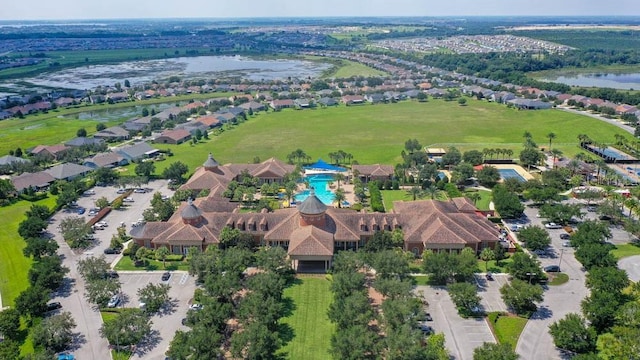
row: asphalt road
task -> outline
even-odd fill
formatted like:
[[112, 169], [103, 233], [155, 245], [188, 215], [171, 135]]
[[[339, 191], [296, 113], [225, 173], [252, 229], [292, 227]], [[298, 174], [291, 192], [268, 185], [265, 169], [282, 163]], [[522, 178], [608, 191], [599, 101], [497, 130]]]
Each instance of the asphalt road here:
[[[118, 224], [123, 221], [128, 224], [142, 216], [142, 211], [149, 207], [153, 192], [141, 194], [132, 194], [135, 202], [123, 210], [113, 211], [103, 219], [110, 225], [104, 230], [95, 231], [96, 241], [92, 247], [82, 252], [73, 251], [63, 239], [59, 231], [58, 227], [62, 219], [74, 216], [79, 216], [89, 221], [88, 211], [83, 215], [79, 215], [75, 212], [66, 210], [60, 211], [54, 215], [47, 229], [60, 246], [58, 253], [63, 257], [63, 263], [70, 271], [65, 280], [65, 285], [55, 294], [54, 301], [59, 301], [63, 307], [60, 311], [70, 311], [77, 325], [75, 330], [77, 334], [71, 347], [71, 352], [79, 359], [111, 359], [107, 341], [100, 336], [99, 329], [103, 323], [98, 308], [87, 302], [84, 295], [84, 282], [77, 272], [77, 260], [92, 256], [100, 256], [109, 245], [112, 236], [116, 233]], [[104, 195], [110, 201], [118, 196], [114, 187], [94, 187], [95, 195], [81, 197], [78, 201], [78, 205], [88, 209], [95, 207], [94, 201]], [[156, 181], [146, 186], [164, 194], [170, 195], [166, 181]], [[116, 260], [116, 255], [105, 255], [108, 262]]]
[[626, 257], [622, 259], [618, 262], [618, 267], [626, 271], [628, 275], [630, 280], [636, 282], [640, 281], [640, 255], [635, 255], [637, 256], [632, 256]]

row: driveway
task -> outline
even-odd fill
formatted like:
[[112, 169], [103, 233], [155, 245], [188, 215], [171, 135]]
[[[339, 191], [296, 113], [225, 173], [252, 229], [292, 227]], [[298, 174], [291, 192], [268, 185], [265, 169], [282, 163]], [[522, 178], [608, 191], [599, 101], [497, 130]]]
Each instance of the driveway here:
[[455, 307], [447, 291], [443, 287], [421, 286], [416, 286], [416, 293], [422, 292], [429, 305], [428, 310], [431, 314], [433, 318], [433, 328], [436, 333], [444, 333], [445, 337], [445, 345], [453, 359], [464, 360], [473, 360], [473, 350], [486, 342], [496, 343], [490, 329], [484, 318], [474, 318], [464, 319], [459, 316]]
[[481, 274], [476, 274], [475, 278], [478, 288], [478, 294], [481, 298], [481, 306], [485, 312], [495, 312], [497, 311], [506, 312], [507, 308], [502, 299], [500, 292], [501, 287], [508, 283], [508, 274], [493, 274], [493, 280], [487, 280], [485, 276]]
[[137, 290], [151, 283], [168, 283], [171, 287], [169, 293], [171, 300], [171, 307], [156, 314], [151, 318], [153, 333], [149, 343], [138, 347], [138, 351], [131, 359], [138, 359], [163, 360], [167, 349], [177, 330], [187, 331], [189, 329], [181, 324], [181, 320], [186, 317], [189, 303], [193, 296], [196, 287], [195, 278], [190, 276], [184, 271], [171, 272], [171, 278], [166, 282], [161, 281], [162, 271], [151, 272], [125, 271], [119, 272], [124, 301], [122, 307], [138, 307], [139, 301]]
[[[147, 186], [154, 191], [143, 194], [132, 194], [135, 202], [124, 210], [112, 212], [103, 219], [109, 223], [108, 228], [96, 232], [96, 240], [92, 247], [84, 251], [73, 251], [63, 239], [58, 228], [61, 220], [73, 216], [80, 216], [86, 220], [90, 218], [87, 214], [79, 215], [75, 212], [66, 210], [60, 211], [53, 216], [47, 229], [60, 246], [58, 253], [63, 257], [63, 263], [70, 271], [65, 280], [65, 285], [55, 294], [53, 300], [58, 301], [63, 305], [62, 311], [70, 311], [77, 325], [75, 329], [77, 333], [71, 350], [77, 358], [101, 360], [111, 359], [107, 341], [100, 336], [99, 329], [102, 325], [102, 320], [98, 309], [86, 300], [84, 294], [84, 281], [77, 272], [77, 261], [90, 256], [100, 256], [109, 245], [112, 235], [116, 233], [118, 224], [122, 221], [128, 223], [142, 217], [142, 211], [150, 205], [150, 201], [155, 191], [159, 191], [167, 195], [171, 195], [171, 191], [167, 189], [167, 181], [153, 181]], [[117, 197], [117, 187], [94, 187], [95, 195], [81, 197], [78, 201], [78, 205], [89, 209], [95, 206], [94, 201], [104, 195], [110, 202]], [[105, 255], [108, 262], [116, 259], [116, 255]]]

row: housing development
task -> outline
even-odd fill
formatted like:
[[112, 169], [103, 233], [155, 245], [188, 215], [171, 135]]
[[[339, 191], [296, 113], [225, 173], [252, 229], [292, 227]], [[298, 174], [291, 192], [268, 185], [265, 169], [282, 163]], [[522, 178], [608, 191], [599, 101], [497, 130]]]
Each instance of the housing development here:
[[[415, 13], [396, 17], [393, 5], [363, 4], [356, 17], [350, 3], [319, 17], [295, 17], [293, 2], [268, 2], [243, 9], [243, 16], [206, 18], [207, 5], [195, 19], [164, 14], [162, 19], [114, 20], [110, 9], [96, 21], [0, 19], [0, 292], [0, 359], [534, 359], [639, 359], [640, 267], [640, 94], [639, 15], [619, 17], [617, 10], [634, 13], [624, 1], [612, 1], [609, 18], [580, 8], [586, 16], [527, 17], [521, 0], [511, 5], [520, 16], [500, 16], [512, 12], [459, 0], [466, 10], [498, 16], [425, 16], [423, 4], [409, 0]], [[222, 0], [215, 11], [229, 11], [230, 3]]]

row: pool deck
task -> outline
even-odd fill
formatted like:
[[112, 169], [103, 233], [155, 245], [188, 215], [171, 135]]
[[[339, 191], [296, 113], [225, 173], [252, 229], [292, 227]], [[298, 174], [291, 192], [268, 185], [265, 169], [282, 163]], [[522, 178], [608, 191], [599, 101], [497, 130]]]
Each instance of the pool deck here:
[[520, 165], [508, 164], [490, 164], [490, 166], [492, 166], [498, 169], [510, 169], [515, 171], [526, 180], [531, 180], [535, 178], [521, 166]]

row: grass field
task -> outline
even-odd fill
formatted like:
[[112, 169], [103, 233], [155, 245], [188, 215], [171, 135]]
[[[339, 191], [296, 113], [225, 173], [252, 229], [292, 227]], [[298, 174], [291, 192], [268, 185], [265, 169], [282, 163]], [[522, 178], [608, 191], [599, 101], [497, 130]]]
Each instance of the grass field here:
[[188, 263], [182, 262], [174, 262], [166, 261], [166, 267], [164, 267], [162, 261], [152, 260], [147, 259], [147, 265], [144, 267], [136, 267], [130, 257], [124, 255], [119, 262], [115, 265], [114, 269], [120, 271], [139, 271], [143, 270], [152, 271], [171, 270], [169, 271], [179, 270], [188, 271], [189, 267]]
[[387, 74], [382, 71], [375, 69], [359, 63], [346, 60], [341, 60], [342, 65], [338, 67], [335, 71], [323, 74], [323, 78], [347, 78], [355, 76], [371, 77], [374, 76], [383, 76]]
[[384, 206], [386, 211], [388, 212], [392, 210], [394, 201], [411, 201], [413, 200], [412, 196], [408, 194], [406, 190], [382, 190], [381, 192]]
[[637, 255], [640, 255], [640, 246], [635, 244], [622, 244], [620, 245], [616, 245], [616, 249], [611, 250], [612, 255], [618, 260], [625, 257]]
[[482, 260], [478, 260], [478, 264], [479, 272], [483, 273], [489, 271], [493, 273], [507, 273], [507, 266], [512, 262], [511, 257], [500, 261], [500, 266], [496, 265], [496, 261], [494, 260], [489, 261], [486, 263]]
[[490, 147], [510, 148], [518, 152], [522, 149], [522, 134], [526, 131], [531, 132], [534, 140], [542, 146], [546, 143], [546, 136], [550, 131], [558, 134], [553, 146], [570, 156], [578, 153], [577, 134], [587, 134], [598, 142], [613, 142], [615, 134], [631, 135], [611, 125], [585, 116], [553, 110], [520, 111], [497, 104], [471, 100], [463, 107], [441, 100], [431, 100], [425, 103], [407, 101], [394, 104], [368, 105], [347, 107], [321, 108], [313, 110], [289, 110], [261, 114], [204, 144], [161, 145], [162, 148], [170, 148], [176, 156], [165, 163], [179, 159], [187, 164], [191, 171], [203, 163], [210, 151], [220, 163], [249, 163], [258, 155], [262, 161], [272, 156], [284, 160], [287, 154], [298, 148], [302, 149], [313, 159], [328, 158], [327, 154], [341, 149], [353, 155], [360, 164], [384, 163], [393, 164], [400, 162], [405, 140], [412, 138], [418, 139], [422, 145], [442, 144], [446, 145], [453, 143], [462, 151]]
[[525, 318], [514, 316], [499, 315], [498, 313], [491, 313], [489, 316], [489, 321], [492, 325], [496, 336], [499, 343], [503, 344], [504, 343], [509, 344], [515, 351], [518, 339], [528, 320]]
[[[0, 155], [4, 155], [18, 147], [25, 149], [41, 144], [51, 145], [60, 143], [74, 138], [78, 129], [85, 128], [90, 135], [96, 132], [96, 125], [103, 121], [100, 117], [100, 113], [107, 110], [127, 108], [164, 103], [173, 103], [195, 99], [208, 99], [233, 95], [233, 93], [211, 93], [207, 94], [196, 94], [186, 95], [169, 98], [158, 98], [132, 102], [121, 103], [110, 105], [106, 104], [92, 105], [82, 105], [70, 108], [58, 109], [44, 113], [29, 115], [22, 119], [11, 119], [0, 121]], [[95, 119], [85, 120], [74, 119], [72, 115], [95, 112]], [[124, 122], [131, 117], [127, 117], [116, 121], [109, 121], [104, 124], [109, 126]]]
[[330, 282], [323, 277], [316, 277], [298, 276], [297, 283], [284, 290], [284, 297], [289, 298], [293, 301], [293, 311], [291, 315], [282, 319], [282, 323], [287, 325], [293, 330], [293, 338], [285, 345], [281, 351], [289, 359], [303, 359], [308, 360], [329, 358], [330, 339], [335, 327], [329, 320], [327, 316], [328, 307], [332, 301], [332, 294], [330, 290]]
[[480, 200], [477, 201], [475, 205], [479, 210], [489, 210], [489, 205], [492, 199], [492, 195], [491, 191], [479, 190], [473, 190], [473, 189], [465, 192], [465, 196], [468, 193], [475, 192], [479, 193], [481, 196]]
[[[2, 239], [2, 246], [0, 246], [0, 291], [3, 306], [8, 306], [12, 305], [15, 298], [24, 290], [28, 287], [28, 281], [27, 274], [32, 262], [31, 259], [23, 256], [22, 249], [26, 246], [24, 241], [17, 233], [19, 223], [25, 219], [24, 214], [31, 206], [33, 203], [25, 201], [21, 201], [6, 207], [0, 207], [0, 239]], [[55, 206], [55, 197], [50, 197], [35, 203], [36, 204], [49, 206], [51, 208]]]

